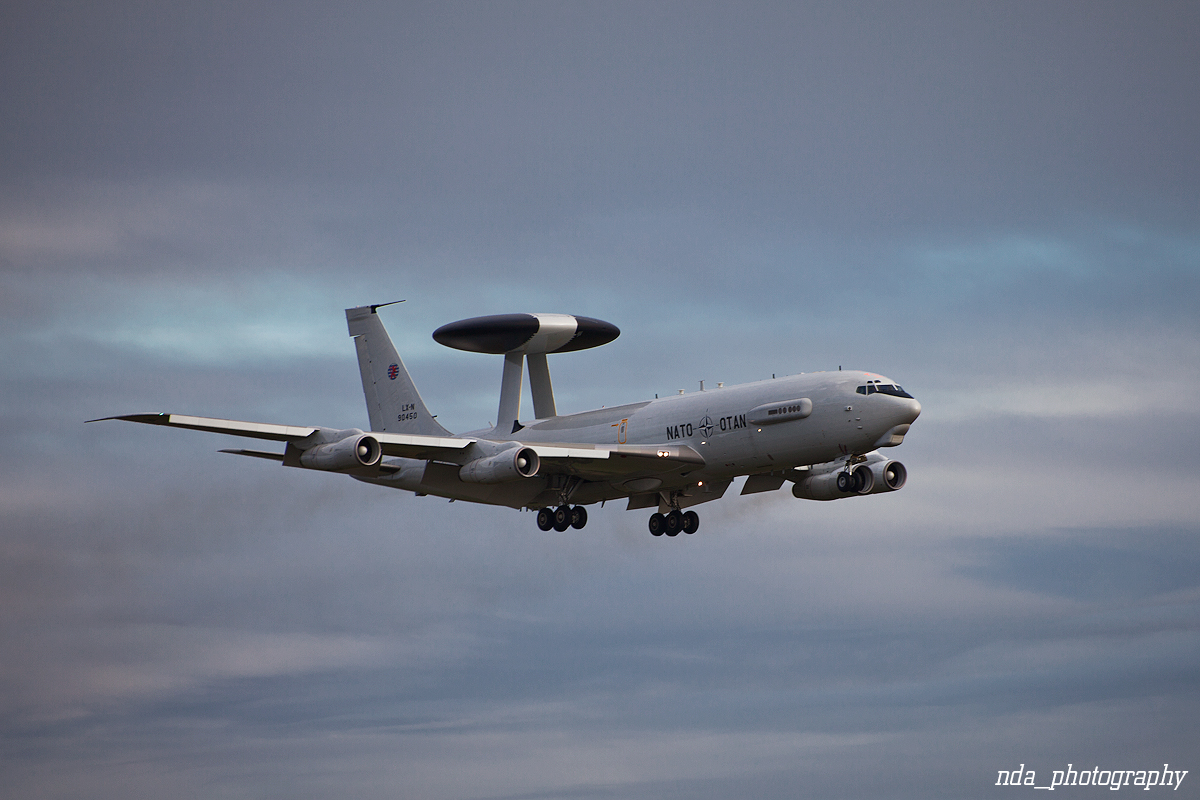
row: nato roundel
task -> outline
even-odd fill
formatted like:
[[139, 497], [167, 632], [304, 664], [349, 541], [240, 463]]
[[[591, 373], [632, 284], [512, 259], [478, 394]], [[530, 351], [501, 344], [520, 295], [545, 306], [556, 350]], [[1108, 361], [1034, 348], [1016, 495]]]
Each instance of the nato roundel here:
[[534, 353], [569, 352], [586, 349], [606, 344], [619, 336], [619, 329], [610, 323], [587, 317], [558, 314], [506, 314], [471, 318], [443, 325], [432, 334], [435, 341], [452, 348], [473, 352], [499, 354], [515, 352]]

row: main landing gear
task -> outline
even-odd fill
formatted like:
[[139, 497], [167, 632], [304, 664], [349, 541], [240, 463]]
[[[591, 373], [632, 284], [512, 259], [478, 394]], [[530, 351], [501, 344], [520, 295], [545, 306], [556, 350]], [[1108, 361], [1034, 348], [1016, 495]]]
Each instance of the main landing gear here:
[[571, 506], [564, 504], [554, 509], [546, 508], [540, 509], [537, 514], [537, 525], [543, 531], [555, 530], [561, 532], [565, 531], [571, 527], [582, 529], [586, 525], [588, 516], [586, 510], [583, 506]]
[[569, 528], [581, 529], [585, 527], [588, 517], [586, 510], [581, 504], [573, 507], [569, 505], [570, 498], [574, 491], [582, 482], [578, 477], [572, 476], [568, 477], [560, 476], [566, 478], [557, 486], [559, 497], [559, 506], [553, 509], [547, 508], [540, 508], [537, 513], [537, 525], [543, 531], [555, 530], [562, 533]]
[[699, 524], [699, 518], [697, 513], [693, 511], [682, 512], [677, 508], [667, 514], [655, 513], [649, 518], [649, 529], [653, 536], [666, 535], [670, 537], [677, 536], [681, 530], [685, 533], [692, 534], [698, 530]]

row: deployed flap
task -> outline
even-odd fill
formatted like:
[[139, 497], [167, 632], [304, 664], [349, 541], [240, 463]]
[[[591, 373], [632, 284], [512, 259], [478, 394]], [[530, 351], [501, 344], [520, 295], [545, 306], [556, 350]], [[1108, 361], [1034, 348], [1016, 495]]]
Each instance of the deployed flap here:
[[430, 414], [376, 312], [378, 305], [346, 309], [349, 333], [355, 340], [362, 382], [372, 431], [415, 434], [450, 435]]
[[450, 461], [457, 463], [461, 460], [459, 456], [460, 452], [478, 440], [473, 438], [460, 438], [407, 434], [373, 434], [380, 444], [384, 455], [395, 456], [418, 459]]
[[741, 492], [742, 495], [778, 490], [782, 485], [786, 479], [787, 473], [781, 471], [770, 473], [762, 473], [748, 476]]
[[[222, 449], [217, 452], [253, 457], [283, 462], [286, 466], [300, 466], [293, 464], [288, 464], [287, 453], [283, 453], [267, 452], [243, 449]], [[390, 475], [400, 471], [403, 467], [393, 464], [381, 463], [374, 465], [373, 469], [381, 474]]]
[[543, 464], [538, 474], [565, 473], [596, 480], [612, 480], [617, 478], [656, 474], [703, 467], [706, 461], [697, 451], [686, 445], [600, 445], [581, 443], [525, 443], [536, 452]]

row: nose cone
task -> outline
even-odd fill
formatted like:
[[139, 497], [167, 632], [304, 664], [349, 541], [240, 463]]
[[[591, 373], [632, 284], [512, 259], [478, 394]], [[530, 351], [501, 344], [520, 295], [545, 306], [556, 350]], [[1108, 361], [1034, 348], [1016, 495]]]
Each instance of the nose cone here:
[[920, 414], [922, 409], [921, 404], [915, 398], [906, 398], [906, 411], [907, 415], [906, 420], [909, 423], [915, 421]]

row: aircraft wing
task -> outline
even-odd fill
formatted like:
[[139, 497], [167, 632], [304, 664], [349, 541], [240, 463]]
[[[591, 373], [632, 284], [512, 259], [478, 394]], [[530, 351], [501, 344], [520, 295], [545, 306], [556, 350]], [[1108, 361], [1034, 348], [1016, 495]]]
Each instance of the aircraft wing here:
[[[588, 443], [527, 443], [513, 442], [533, 449], [542, 460], [544, 472], [567, 473], [595, 480], [609, 480], [650, 472], [672, 471], [689, 467], [701, 467], [706, 463], [699, 453], [687, 445], [604, 445]], [[88, 421], [119, 420], [289, 443], [298, 443], [324, 429], [314, 426], [293, 426], [162, 413], [147, 413], [109, 417]], [[384, 455], [418, 459], [463, 463], [462, 451], [479, 440], [475, 438], [457, 438], [415, 434], [367, 432], [380, 443]], [[229, 452], [266, 458], [282, 457], [255, 451], [234, 450]]]
[[[297, 443], [323, 429], [316, 426], [293, 426], [162, 413], [156, 414], [150, 413], [109, 417], [88, 421], [120, 420], [178, 428], [290, 443]], [[371, 436], [379, 441], [384, 455], [423, 459], [453, 460], [450, 456], [467, 447], [477, 440], [423, 435], [369, 432]]]
[[287, 442], [300, 440], [319, 429], [311, 426], [291, 426], [199, 417], [164, 413], [146, 413], [100, 418], [86, 421], [91, 422], [111, 420], [119, 420], [242, 436], [252, 438]]

